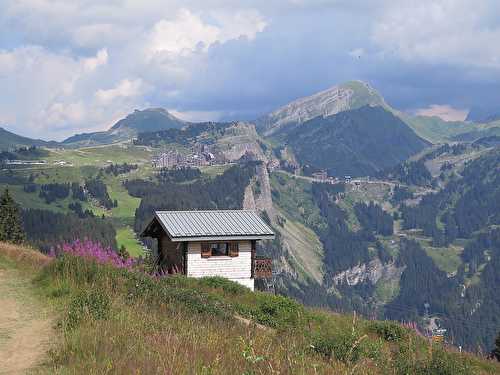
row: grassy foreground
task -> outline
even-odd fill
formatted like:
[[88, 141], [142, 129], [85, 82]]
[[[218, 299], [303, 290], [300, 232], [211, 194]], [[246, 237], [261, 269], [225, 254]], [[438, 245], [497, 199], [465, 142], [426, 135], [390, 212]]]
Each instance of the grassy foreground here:
[[360, 374], [499, 374], [500, 366], [467, 354], [460, 354], [429, 343], [396, 323], [367, 321], [355, 317], [308, 309], [288, 298], [260, 293], [253, 293], [238, 285], [220, 278], [194, 279], [179, 277], [156, 279], [142, 273], [118, 269], [81, 258], [67, 255], [52, 261], [29, 249], [0, 244], [0, 257], [8, 258], [21, 269], [27, 270], [33, 279], [33, 286], [43, 300], [50, 304], [57, 313], [58, 330], [61, 337], [57, 347], [51, 351], [45, 367], [47, 373], [94, 374], [108, 373], [116, 374]]

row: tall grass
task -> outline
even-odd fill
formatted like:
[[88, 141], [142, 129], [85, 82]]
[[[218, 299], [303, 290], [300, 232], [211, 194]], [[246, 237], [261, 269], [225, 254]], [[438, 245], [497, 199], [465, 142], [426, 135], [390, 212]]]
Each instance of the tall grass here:
[[38, 251], [25, 246], [21, 246], [8, 243], [0, 242], [0, 256], [4, 256], [4, 257], [14, 261], [21, 265], [28, 266], [36, 269], [44, 266], [51, 262], [51, 258], [43, 254]]
[[244, 287], [221, 278], [193, 279], [180, 276], [158, 278], [70, 254], [66, 254], [43, 266], [34, 281], [41, 292], [60, 311], [59, 324], [62, 339], [58, 349], [52, 352], [48, 366], [50, 373], [121, 374], [385, 374], [475, 374], [498, 373], [500, 368], [471, 356], [450, 352], [439, 346], [430, 346], [426, 340], [393, 322], [369, 322], [355, 317], [308, 309], [288, 298], [250, 291]]

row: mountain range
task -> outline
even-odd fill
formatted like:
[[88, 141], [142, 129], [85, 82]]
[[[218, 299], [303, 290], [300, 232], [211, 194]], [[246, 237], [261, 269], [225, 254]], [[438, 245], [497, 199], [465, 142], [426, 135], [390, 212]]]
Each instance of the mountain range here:
[[[411, 128], [420, 137], [432, 143], [451, 141], [463, 134], [468, 134], [467, 139], [495, 134], [500, 130], [500, 125], [495, 122], [477, 124], [469, 121], [457, 121], [451, 122], [445, 121], [438, 117], [414, 116], [400, 111], [392, 107], [384, 100], [383, 96], [367, 83], [360, 81], [351, 81], [333, 87], [313, 95], [295, 100], [253, 121], [257, 130], [262, 136], [277, 139], [283, 138], [281, 135], [317, 117], [328, 117], [343, 112], [348, 112], [366, 106], [378, 106], [391, 113]], [[23, 137], [17, 137], [11, 133], [0, 142], [0, 149], [4, 150], [18, 146], [31, 145], [53, 147], [82, 147], [111, 144], [130, 141], [140, 133], [153, 132], [170, 129], [180, 129], [192, 123], [181, 120], [162, 108], [151, 108], [142, 110], [136, 110], [123, 119], [119, 121], [108, 130], [100, 132], [77, 134], [59, 143], [34, 140]]]

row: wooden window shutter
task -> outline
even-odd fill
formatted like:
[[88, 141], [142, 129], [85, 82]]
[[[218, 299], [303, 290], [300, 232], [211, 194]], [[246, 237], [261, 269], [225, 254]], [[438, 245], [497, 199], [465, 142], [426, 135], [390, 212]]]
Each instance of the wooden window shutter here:
[[210, 244], [208, 243], [201, 243], [201, 257], [204, 258], [209, 258], [211, 255], [211, 251]]
[[237, 257], [239, 254], [239, 246], [238, 242], [233, 242], [229, 243], [229, 256], [232, 257]]

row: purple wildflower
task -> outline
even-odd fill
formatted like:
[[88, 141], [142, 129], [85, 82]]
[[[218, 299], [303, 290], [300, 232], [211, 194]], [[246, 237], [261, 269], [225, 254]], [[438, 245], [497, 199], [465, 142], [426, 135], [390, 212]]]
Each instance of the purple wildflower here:
[[120, 268], [132, 269], [137, 264], [134, 258], [123, 258], [109, 247], [105, 247], [99, 243], [87, 239], [83, 241], [77, 240], [70, 243], [65, 243], [50, 251], [50, 256], [55, 256], [59, 254], [70, 254], [75, 256], [93, 259], [99, 263], [105, 264], [109, 264], [115, 267]]

